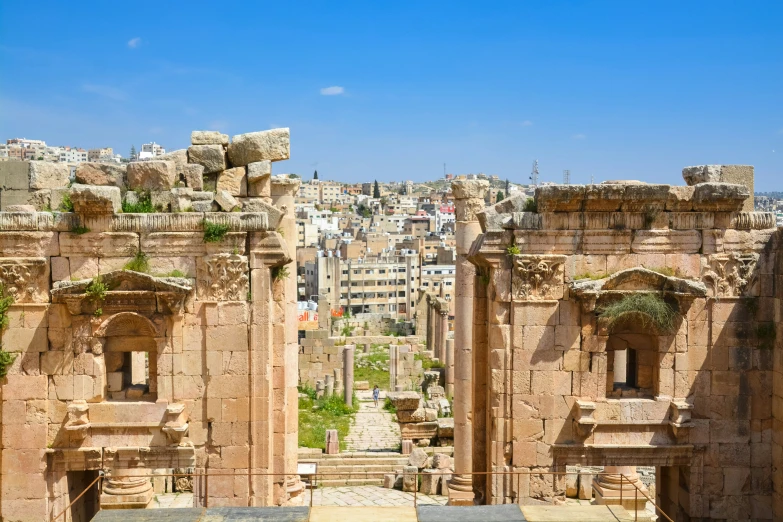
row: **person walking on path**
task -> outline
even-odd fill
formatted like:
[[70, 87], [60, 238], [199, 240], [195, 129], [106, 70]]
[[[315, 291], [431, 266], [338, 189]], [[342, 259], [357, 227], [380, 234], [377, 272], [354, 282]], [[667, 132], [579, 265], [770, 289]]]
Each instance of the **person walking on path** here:
[[376, 409], [379, 405], [379, 401], [380, 391], [377, 385], [376, 384], [373, 390], [373, 397]]

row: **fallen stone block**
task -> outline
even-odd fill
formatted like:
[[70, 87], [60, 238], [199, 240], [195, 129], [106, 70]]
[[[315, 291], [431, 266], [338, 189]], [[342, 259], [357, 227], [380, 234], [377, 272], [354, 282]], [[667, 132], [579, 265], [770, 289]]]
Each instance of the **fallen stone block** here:
[[200, 191], [203, 190], [203, 181], [204, 169], [203, 165], [189, 163], [183, 166], [182, 173], [186, 186], [196, 191]]
[[165, 161], [170, 161], [174, 162], [178, 180], [183, 178], [184, 168], [188, 163], [187, 149], [178, 149], [155, 157], [156, 160]]
[[209, 174], [218, 173], [226, 169], [226, 159], [225, 150], [222, 145], [194, 145], [188, 148], [188, 162], [203, 165], [205, 174]]
[[35, 206], [31, 205], [23, 205], [10, 205], [5, 208], [5, 212], [13, 212], [32, 213], [36, 212]]
[[417, 467], [419, 469], [423, 469], [427, 464], [429, 458], [426, 452], [419, 448], [415, 448], [412, 452], [409, 457], [408, 461], [408, 465]]
[[171, 190], [170, 204], [172, 212], [188, 212], [193, 210], [192, 203], [192, 196], [193, 190], [189, 188], [175, 188]]
[[130, 163], [127, 168], [128, 189], [132, 190], [168, 190], [172, 188], [177, 180], [176, 165], [173, 161], [156, 161], [140, 161]]
[[421, 448], [425, 447], [429, 447], [431, 443], [431, 439], [429, 438], [423, 438], [416, 441], [416, 445]]
[[33, 190], [45, 189], [62, 188], [67, 187], [70, 181], [70, 166], [64, 163], [56, 163], [41, 161], [29, 161], [29, 188]]
[[192, 201], [191, 204], [194, 212], [213, 212], [219, 210], [217, 204], [210, 200], [211, 201]]
[[394, 406], [398, 410], [414, 410], [418, 408], [421, 399], [419, 394], [415, 392], [410, 391], [406, 392], [395, 392], [387, 394]]
[[234, 168], [223, 170], [218, 176], [216, 187], [216, 191], [225, 190], [233, 196], [247, 196], [247, 182], [246, 167], [235, 167]]
[[580, 472], [578, 482], [578, 498], [584, 500], [592, 500], [592, 485], [593, 477], [592, 473]]
[[437, 434], [439, 438], [453, 438], [454, 434], [454, 420], [453, 416], [448, 418], [441, 418], [437, 419]]
[[452, 460], [450, 456], [442, 453], [438, 453], [432, 456], [432, 468], [437, 469], [448, 469], [452, 467]]
[[419, 492], [428, 495], [434, 495], [438, 494], [441, 477], [438, 470], [429, 469], [425, 469], [421, 477], [421, 484]]
[[110, 186], [116, 186], [124, 189], [127, 185], [127, 165], [122, 164], [84, 162], [77, 165], [75, 173], [75, 182], [80, 184]]
[[191, 145], [210, 145], [214, 144], [219, 145], [228, 145], [229, 141], [229, 137], [227, 134], [223, 134], [218, 131], [200, 131], [196, 130], [191, 132]]
[[367, 381], [355, 381], [354, 384], [354, 389], [361, 391], [365, 391], [370, 389], [369, 382]]
[[700, 183], [711, 182], [718, 182], [722, 181], [721, 176], [721, 165], [702, 165], [698, 166], [690, 166], [682, 169], [682, 176], [687, 185], [692, 186]]
[[215, 192], [215, 197], [214, 201], [221, 207], [221, 209], [227, 212], [230, 212], [239, 207], [239, 203], [231, 194], [224, 190], [219, 190]]
[[423, 422], [427, 420], [426, 415], [425, 408], [418, 408], [414, 410], [397, 410], [396, 414], [398, 422], [403, 423], [419, 422]]
[[121, 209], [121, 192], [119, 187], [99, 186], [75, 184], [71, 188], [71, 194], [70, 196], [75, 212], [83, 214], [107, 214], [118, 213]]
[[326, 448], [325, 453], [328, 454], [339, 454], [339, 443], [338, 434], [337, 430], [331, 429], [333, 430], [326, 430], [326, 439], [325, 443]]
[[396, 475], [394, 474], [385, 474], [384, 477], [383, 483], [383, 487], [389, 489], [393, 489], [395, 485], [396, 479]]
[[272, 130], [235, 135], [228, 147], [228, 156], [232, 166], [245, 166], [253, 162], [257, 162], [266, 160], [273, 161], [287, 160], [290, 156], [290, 133], [288, 128], [272, 129]]
[[408, 492], [414, 492], [418, 490], [418, 468], [414, 466], [405, 466], [403, 473], [403, 479], [402, 490]]

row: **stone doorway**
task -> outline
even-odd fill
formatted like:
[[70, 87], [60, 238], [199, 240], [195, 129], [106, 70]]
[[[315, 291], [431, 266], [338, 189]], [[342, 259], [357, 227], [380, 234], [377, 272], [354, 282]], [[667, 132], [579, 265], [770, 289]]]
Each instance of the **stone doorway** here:
[[[98, 511], [98, 501], [97, 488], [93, 486], [78, 500], [74, 504], [71, 508], [69, 522], [90, 522]], [[74, 499], [78, 496], [98, 477], [99, 470], [82, 470], [80, 471], [68, 471], [66, 475], [68, 494], [68, 499]]]

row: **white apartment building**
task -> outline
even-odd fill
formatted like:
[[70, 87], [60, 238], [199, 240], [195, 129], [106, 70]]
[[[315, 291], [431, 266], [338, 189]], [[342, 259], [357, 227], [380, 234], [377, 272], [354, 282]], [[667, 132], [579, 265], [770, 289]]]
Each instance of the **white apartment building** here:
[[59, 161], [65, 163], [77, 163], [84, 162], [88, 161], [88, 155], [85, 149], [70, 147], [63, 147], [59, 155]]
[[142, 160], [147, 159], [151, 159], [158, 156], [165, 154], [165, 148], [154, 142], [146, 143], [141, 146], [141, 150], [138, 155], [138, 159]]

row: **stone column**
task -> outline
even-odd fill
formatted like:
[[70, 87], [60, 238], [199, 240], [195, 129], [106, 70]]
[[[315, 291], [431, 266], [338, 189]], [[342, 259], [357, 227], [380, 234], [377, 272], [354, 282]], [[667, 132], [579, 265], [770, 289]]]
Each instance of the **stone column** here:
[[438, 322], [438, 359], [445, 364], [447, 356], [446, 357], [447, 344], [448, 322], [448, 309], [444, 310], [440, 309], [439, 314], [440, 319]]
[[455, 462], [455, 473], [448, 487], [449, 505], [469, 505], [473, 503], [474, 494], [471, 475], [466, 474], [473, 471], [472, 460], [472, 419], [473, 411], [472, 382], [473, 374], [472, 353], [473, 325], [473, 303], [475, 279], [475, 268], [466, 258], [472, 244], [482, 231], [475, 214], [484, 208], [484, 196], [489, 184], [483, 180], [457, 180], [452, 183], [456, 209], [456, 249], [457, 253], [456, 268], [454, 355], [454, 390], [453, 413], [455, 421], [454, 434]]
[[434, 351], [434, 342], [432, 332], [432, 319], [433, 315], [431, 299], [428, 293], [425, 298], [426, 302], [426, 323], [425, 327], [426, 339], [426, 349]]
[[454, 339], [446, 339], [446, 346], [445, 369], [445, 392], [449, 397], [453, 397], [454, 391]]
[[390, 351], [389, 365], [390, 381], [390, 386], [389, 391], [396, 391], [399, 350], [397, 345], [390, 345], [389, 349]]
[[355, 345], [345, 345], [343, 352], [344, 400], [346, 405], [352, 406], [352, 400], [354, 380], [354, 357]]
[[429, 324], [429, 327], [432, 333], [432, 345], [428, 347], [433, 353], [433, 358], [441, 360], [440, 347], [440, 342], [441, 344], [439, 313], [435, 305], [434, 299], [430, 307], [431, 311], [431, 320]]
[[[273, 357], [273, 383], [284, 383], [283, 389], [272, 390], [277, 400], [277, 394], [282, 394], [283, 410], [272, 412], [276, 418], [284, 419], [284, 426], [274, 426], [274, 435], [276, 439], [283, 437], [283, 444], [274, 443], [274, 448], [284, 447], [283, 455], [274, 454], [274, 471], [285, 475], [285, 496], [280, 504], [300, 504], [303, 499], [304, 486], [296, 472], [297, 468], [298, 440], [298, 370], [297, 291], [295, 262], [287, 265], [289, 274], [283, 282], [285, 295], [284, 304], [285, 309], [284, 342], [283, 352]], [[296, 260], [296, 246], [297, 228], [295, 216], [295, 197], [299, 190], [300, 180], [283, 175], [272, 176], [271, 185], [272, 204], [285, 213], [279, 227], [283, 232], [283, 238], [292, 238], [286, 242], [291, 260]]]
[[326, 374], [324, 378], [325, 388], [325, 397], [331, 397], [334, 392], [334, 380], [333, 375]]
[[[603, 505], [620, 505], [627, 510], [631, 510], [644, 512], [647, 500], [641, 493], [637, 491], [637, 487], [649, 496], [648, 490], [640, 480], [636, 471], [636, 466], [607, 466], [603, 469], [605, 474], [597, 476], [593, 481], [593, 488], [595, 492], [596, 504]], [[648, 521], [648, 517], [638, 519]]]

